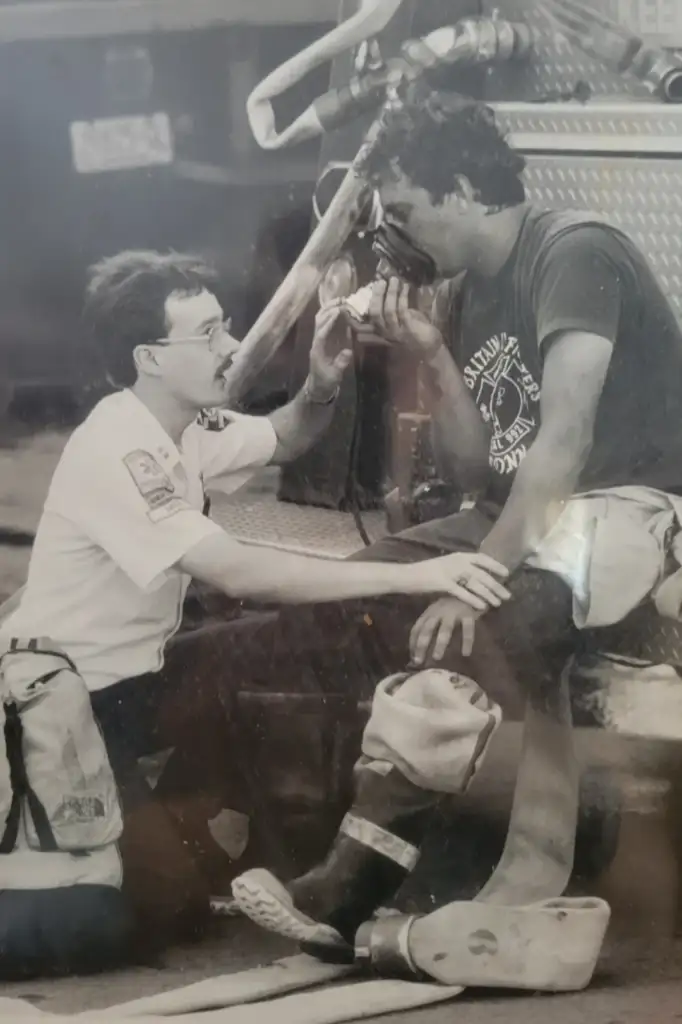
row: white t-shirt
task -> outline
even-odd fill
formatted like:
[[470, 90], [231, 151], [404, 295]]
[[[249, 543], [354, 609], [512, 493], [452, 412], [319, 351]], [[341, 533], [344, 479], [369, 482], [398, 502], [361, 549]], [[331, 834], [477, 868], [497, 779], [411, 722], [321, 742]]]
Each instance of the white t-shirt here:
[[0, 627], [0, 638], [45, 636], [52, 639], [71, 656], [91, 691], [162, 668], [165, 644], [179, 626], [189, 577], [174, 567], [180, 558], [203, 539], [220, 531], [220, 527], [202, 514], [205, 499], [204, 486], [231, 494], [245, 483], [257, 468], [270, 463], [278, 440], [269, 418], [223, 414], [189, 425], [177, 448], [154, 415], [127, 389], [103, 399], [69, 439], [53, 477], [35, 539], [26, 586], [19, 606]]

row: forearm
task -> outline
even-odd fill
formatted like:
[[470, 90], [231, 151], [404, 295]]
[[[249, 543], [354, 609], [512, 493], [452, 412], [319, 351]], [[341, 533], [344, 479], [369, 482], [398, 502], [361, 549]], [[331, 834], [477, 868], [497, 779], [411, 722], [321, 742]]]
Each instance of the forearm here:
[[481, 491], [487, 482], [489, 470], [488, 465], [490, 434], [458, 368], [443, 344], [438, 348], [433, 356], [425, 361], [426, 378], [431, 390], [434, 444], [438, 461], [442, 465], [447, 476], [455, 479], [466, 492], [473, 493]]
[[321, 393], [316, 394], [312, 389], [308, 392], [305, 387], [288, 404], [272, 413], [270, 418], [278, 440], [273, 462], [282, 463], [293, 461], [310, 449], [329, 427], [334, 414], [335, 392]]
[[508, 499], [499, 518], [480, 548], [482, 552], [494, 558], [513, 571], [521, 565], [555, 524], [566, 502], [573, 494], [585, 457], [577, 452], [563, 452], [555, 447], [538, 440], [530, 449], [518, 470]]
[[267, 603], [295, 604], [320, 603], [394, 594], [418, 592], [419, 567], [387, 563], [349, 562], [323, 559], [244, 545], [239, 555], [231, 557], [229, 565], [216, 565], [202, 573], [203, 579], [232, 597]]

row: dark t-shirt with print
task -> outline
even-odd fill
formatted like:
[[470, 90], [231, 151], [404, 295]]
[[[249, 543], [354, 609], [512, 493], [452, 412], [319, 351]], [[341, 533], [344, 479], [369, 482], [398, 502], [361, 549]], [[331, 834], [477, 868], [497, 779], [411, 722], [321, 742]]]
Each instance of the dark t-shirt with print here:
[[576, 490], [631, 484], [642, 484], [682, 494], [682, 334], [674, 313], [645, 258], [625, 235], [603, 222], [598, 215], [547, 212], [530, 207], [513, 251], [501, 271], [492, 280], [468, 273], [461, 291], [458, 320], [451, 341], [453, 355], [491, 432], [490, 456], [491, 481], [488, 498], [504, 503], [517, 470], [539, 430], [543, 358], [553, 338], [562, 331], [585, 331], [613, 341], [613, 352], [596, 419], [594, 444]]

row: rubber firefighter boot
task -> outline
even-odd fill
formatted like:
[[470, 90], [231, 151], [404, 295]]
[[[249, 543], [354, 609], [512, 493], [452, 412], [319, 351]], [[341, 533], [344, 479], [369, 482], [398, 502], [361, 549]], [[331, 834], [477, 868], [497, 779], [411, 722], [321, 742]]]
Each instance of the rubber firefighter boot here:
[[356, 931], [394, 894], [417, 863], [420, 847], [435, 808], [446, 795], [464, 793], [483, 758], [490, 739], [500, 721], [501, 713], [471, 678], [439, 669], [427, 669], [416, 672], [399, 673], [382, 681], [375, 690], [371, 714], [363, 735], [362, 756], [354, 768], [354, 800], [323, 863], [285, 887], [268, 872], [259, 870], [244, 873], [232, 882], [235, 899], [245, 914], [265, 928], [304, 943], [310, 952], [340, 958], [351, 957]]
[[249, 870], [232, 882], [233, 895], [243, 913], [264, 928], [302, 943], [307, 951], [326, 960], [345, 962], [352, 959], [355, 931], [395, 894], [416, 864], [420, 846], [435, 807], [444, 795], [416, 786], [390, 763], [362, 756], [356, 764], [354, 771], [354, 802], [343, 820], [324, 862], [285, 886], [265, 869]]

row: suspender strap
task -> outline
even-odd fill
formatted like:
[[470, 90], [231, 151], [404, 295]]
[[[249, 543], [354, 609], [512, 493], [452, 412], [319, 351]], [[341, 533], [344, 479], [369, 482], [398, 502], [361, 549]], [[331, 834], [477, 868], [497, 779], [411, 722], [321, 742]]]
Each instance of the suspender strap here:
[[67, 666], [77, 673], [78, 671], [72, 659], [62, 650], [54, 645], [51, 641], [40, 638], [34, 638], [22, 639], [14, 637], [10, 639], [7, 649], [0, 653], [0, 666], [7, 655], [22, 653], [33, 653], [58, 658], [65, 662]]

